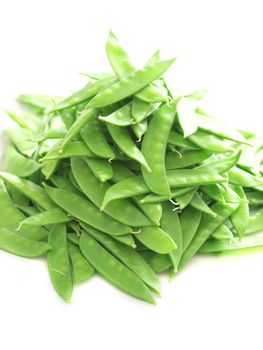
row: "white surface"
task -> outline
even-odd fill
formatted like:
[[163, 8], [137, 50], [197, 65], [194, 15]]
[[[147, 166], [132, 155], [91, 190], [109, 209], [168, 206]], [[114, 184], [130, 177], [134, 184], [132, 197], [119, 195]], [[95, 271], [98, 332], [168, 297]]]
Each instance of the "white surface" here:
[[[168, 78], [180, 92], [200, 87], [210, 88], [207, 100], [208, 107], [224, 119], [240, 127], [262, 132], [262, 99], [263, 63], [262, 40], [263, 27], [261, 1], [184, 1], [134, 1], [53, 1], [8, 0], [0, 2], [0, 92], [1, 128], [7, 125], [3, 112], [4, 108], [11, 106], [16, 95], [21, 92], [66, 93], [86, 82], [83, 77], [78, 76], [76, 72], [109, 69], [104, 51], [104, 43], [110, 27], [116, 32], [138, 65], [143, 64], [156, 48], [163, 47], [165, 57], [175, 55], [179, 57]], [[1, 275], [0, 308], [1, 349], [7, 350], [78, 349], [167, 349], [254, 349], [262, 349], [263, 284], [262, 279], [263, 253], [223, 258], [196, 258], [171, 284], [163, 277], [163, 295], [156, 306], [148, 305], [128, 297], [97, 277], [88, 283], [76, 288], [71, 305], [66, 305], [57, 297], [50, 284], [45, 262], [40, 260], [25, 260], [0, 251], [0, 271]]]

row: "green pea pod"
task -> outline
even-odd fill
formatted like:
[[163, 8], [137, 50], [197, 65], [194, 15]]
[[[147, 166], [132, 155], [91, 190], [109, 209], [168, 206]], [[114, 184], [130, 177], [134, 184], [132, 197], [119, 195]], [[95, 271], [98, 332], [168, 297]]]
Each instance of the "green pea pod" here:
[[109, 161], [102, 159], [88, 159], [86, 158], [85, 160], [89, 167], [92, 171], [95, 176], [102, 182], [104, 182], [112, 178], [113, 175], [113, 171], [111, 165]]
[[155, 64], [147, 64], [141, 69], [131, 74], [126, 78], [124, 78], [114, 84], [110, 87], [100, 91], [88, 104], [88, 107], [93, 108], [98, 108], [106, 106], [122, 100], [134, 94], [142, 89], [154, 80], [158, 78], [164, 74], [167, 69], [171, 66], [175, 59], [170, 59], [172, 60], [162, 61]]
[[121, 235], [132, 232], [131, 228], [116, 221], [111, 218], [104, 213], [103, 213], [89, 201], [84, 199], [76, 194], [59, 189], [48, 186], [44, 183], [44, 188], [49, 196], [56, 204], [74, 217], [100, 230], [109, 234], [116, 235]]
[[186, 151], [182, 153], [170, 152], [166, 154], [165, 163], [166, 168], [167, 170], [176, 169], [186, 168], [202, 162], [202, 161], [207, 159], [211, 154], [211, 152], [204, 150], [196, 150], [192, 151]]
[[[99, 121], [96, 117], [90, 119], [89, 122], [84, 125], [80, 131], [80, 134], [82, 139], [91, 151], [98, 156], [103, 158], [107, 158], [110, 159], [115, 157], [114, 151], [108, 143], [101, 127]], [[93, 139], [97, 141], [94, 143]]]
[[246, 232], [246, 234], [249, 234], [256, 233], [263, 230], [263, 208], [256, 210], [251, 212], [250, 214], [249, 223]]
[[235, 186], [233, 189], [237, 194], [240, 198], [240, 202], [239, 206], [235, 212], [231, 215], [231, 221], [239, 237], [243, 237], [245, 233], [247, 230], [249, 223], [249, 208], [248, 201], [246, 197], [245, 193], [242, 187]]
[[246, 171], [236, 167], [234, 167], [228, 171], [229, 181], [231, 183], [238, 186], [247, 187], [256, 187], [257, 190], [262, 191], [263, 191], [262, 186], [263, 188], [263, 179], [255, 176], [247, 172]]
[[185, 251], [191, 242], [197, 231], [199, 226], [202, 215], [202, 212], [201, 212], [190, 206], [188, 206], [182, 213], [180, 217], [181, 228], [182, 232], [183, 242], [183, 252]]
[[99, 273], [113, 284], [119, 288], [123, 290], [129, 294], [139, 299], [146, 301], [150, 303], [155, 303], [155, 302], [147, 287], [145, 285], [131, 270], [124, 265], [104, 248], [93, 238], [89, 235], [87, 233], [83, 232], [80, 239], [80, 248], [82, 252], [87, 259], [91, 264]]
[[149, 226], [141, 229], [141, 230], [137, 235], [136, 233], [136, 238], [147, 247], [152, 250], [160, 254], [166, 254], [171, 252], [178, 247], [170, 236], [157, 226]]
[[45, 192], [43, 188], [30, 181], [23, 179], [11, 174], [3, 172], [0, 172], [0, 176], [4, 181], [8, 183], [36, 203], [42, 208], [46, 210], [51, 209], [55, 207], [54, 203], [52, 202]]
[[132, 116], [135, 120], [138, 124], [139, 123], [144, 120], [149, 116], [152, 114], [160, 107], [161, 103], [150, 103], [143, 101], [138, 98], [134, 97], [132, 103], [131, 110]]
[[27, 206], [30, 204], [30, 199], [27, 197], [22, 193], [17, 190], [13, 187], [11, 187], [9, 191], [14, 205], [17, 207], [18, 205]]
[[224, 140], [223, 140], [216, 136], [208, 133], [202, 130], [199, 130], [187, 138], [196, 145], [201, 148], [217, 153], [229, 152], [233, 152], [235, 150], [234, 149], [231, 145], [231, 144]]
[[26, 129], [10, 128], [4, 131], [4, 133], [11, 142], [18, 150], [20, 153], [27, 157], [32, 157], [32, 156], [35, 152], [37, 148], [37, 143], [29, 140], [32, 136], [32, 133], [28, 130]]
[[58, 113], [66, 128], [68, 130], [70, 129], [76, 120], [76, 114], [74, 109], [70, 109], [66, 110], [62, 110], [58, 112]]
[[193, 134], [197, 131], [198, 127], [198, 125], [195, 111], [196, 107], [196, 102], [192, 99], [181, 97], [178, 102], [176, 106], [177, 114], [177, 118], [179, 123], [181, 127], [185, 138]]
[[[30, 206], [26, 206], [16, 205], [17, 208], [21, 211], [28, 216], [32, 216], [40, 212], [36, 207]], [[18, 227], [17, 225], [16, 227]]]
[[54, 287], [57, 292], [66, 302], [70, 302], [73, 290], [73, 282], [72, 278], [70, 262], [69, 258], [67, 238], [66, 226], [62, 224], [59, 224], [54, 226], [50, 232], [48, 241], [52, 249], [48, 253], [47, 257], [49, 273]]
[[[165, 85], [161, 79], [153, 81], [150, 84], [140, 91], [136, 93], [136, 97], [148, 103], [155, 103], [166, 102], [169, 100], [168, 95], [168, 90], [167, 90]], [[151, 64], [156, 64], [157, 62], [153, 63]], [[149, 64], [150, 59], [147, 63]]]
[[170, 269], [173, 265], [172, 261], [169, 255], [161, 254], [163, 255], [155, 254], [149, 261], [149, 263], [151, 267], [155, 273], [161, 273], [166, 271]]
[[31, 139], [31, 141], [38, 142], [42, 142], [48, 139], [57, 139], [62, 138], [65, 136], [66, 132], [67, 131], [63, 130], [52, 129], [50, 130], [34, 136]]
[[196, 101], [199, 101], [203, 99], [207, 93], [207, 89], [199, 89], [201, 90], [197, 90], [191, 93], [192, 94], [185, 95], [185, 97], [192, 99]]
[[45, 179], [49, 179], [55, 172], [59, 166], [60, 165], [60, 161], [59, 159], [55, 159], [53, 160], [46, 160], [42, 161], [42, 165], [41, 172], [45, 177]]
[[[141, 197], [141, 203], [145, 204], [150, 203], [158, 203], [163, 202], [169, 200], [169, 197], [151, 193], [144, 197]], [[185, 187], [174, 189], [171, 192], [171, 198], [177, 198], [184, 194], [188, 192], [190, 192], [196, 188], [194, 187]]]
[[82, 75], [89, 77], [90, 79], [97, 80], [101, 80], [106, 78], [110, 78], [114, 76], [114, 74], [106, 72], [91, 72], [87, 73], [79, 73]]
[[67, 234], [67, 238], [68, 240], [69, 241], [74, 244], [78, 246], [79, 246], [79, 242], [80, 236], [79, 234], [78, 236], [76, 232], [71, 232]]
[[96, 158], [96, 155], [90, 151], [90, 150], [86, 145], [84, 142], [78, 141], [72, 141], [65, 146], [63, 153], [60, 152], [60, 146], [57, 147], [53, 149], [44, 156], [40, 161], [51, 160], [63, 159], [72, 157], [77, 156], [79, 157]]
[[132, 125], [131, 127], [134, 133], [138, 139], [140, 141], [142, 137], [146, 132], [148, 127], [148, 123], [147, 120], [144, 120], [140, 122]]
[[198, 210], [214, 217], [218, 216], [217, 215], [207, 204], [198, 193], [195, 193], [190, 203], [191, 206]]
[[76, 189], [70, 180], [71, 179], [65, 178], [67, 177], [57, 176], [53, 175], [50, 179], [51, 181], [57, 188], [62, 189], [66, 191], [72, 192], [76, 194], [79, 194], [79, 191], [77, 190]]
[[33, 240], [22, 236], [5, 228], [0, 227], [0, 249], [4, 250], [10, 253], [20, 256], [29, 258], [33, 258], [38, 257], [43, 255], [51, 248], [49, 244], [42, 242]]
[[[104, 196], [108, 188], [111, 186], [106, 182], [102, 183], [95, 177], [91, 170], [84, 161], [78, 158], [71, 158], [71, 166], [74, 177], [80, 187], [82, 192], [99, 208], [102, 206]], [[137, 227], [151, 225], [151, 222], [130, 202], [128, 200], [120, 199], [109, 204], [105, 209], [105, 213], [113, 218], [118, 221], [126, 225]]]
[[115, 111], [111, 114], [107, 116], [103, 117], [104, 116], [99, 116], [98, 119], [102, 121], [113, 125], [120, 126], [122, 127], [131, 125], [135, 123], [135, 121], [131, 113], [131, 105], [132, 104], [128, 103]]
[[56, 224], [69, 222], [71, 220], [69, 216], [62, 210], [59, 208], [55, 208], [53, 209], [49, 209], [51, 210], [41, 212], [27, 218], [20, 222], [20, 226], [27, 225], [43, 226]]
[[180, 269], [185, 266], [194, 255], [198, 252], [201, 247], [206, 241], [214, 232], [217, 228], [223, 224], [232, 214], [237, 208], [239, 204], [233, 203], [215, 203], [211, 208], [218, 216], [215, 218], [207, 214], [203, 214], [200, 224], [196, 233], [194, 237], [187, 248], [183, 254], [179, 267]]
[[[185, 139], [180, 133], [174, 130], [172, 130], [168, 138], [168, 144], [172, 145], [176, 147], [180, 147], [186, 150], [199, 150], [199, 147], [189, 140], [189, 138]], [[205, 147], [201, 147], [205, 149], [207, 148]]]
[[27, 129], [33, 132], [35, 132], [39, 131], [40, 128], [41, 130], [42, 125], [41, 121], [34, 115], [30, 114], [26, 114], [22, 115], [15, 113], [11, 111], [6, 111], [7, 115], [22, 128]]
[[87, 229], [88, 233], [95, 239], [99, 242], [117, 258], [139, 277], [145, 284], [159, 294], [160, 294], [160, 283], [157, 277], [154, 273], [150, 267], [138, 253], [133, 249], [115, 241], [110, 237], [96, 230], [89, 228], [91, 229]]
[[195, 194], [196, 194], [197, 188], [194, 188], [194, 189], [181, 195], [176, 197], [176, 202], [179, 206], [179, 209], [182, 210], [188, 206], [191, 202]]
[[218, 171], [218, 173], [223, 173], [231, 169], [237, 164], [241, 154], [240, 150], [239, 152], [235, 153], [232, 155], [224, 158], [213, 160], [210, 162], [208, 158], [207, 162], [199, 166], [198, 165], [198, 169], [204, 169], [209, 170]]
[[214, 185], [209, 185], [203, 186], [201, 187], [201, 191], [206, 195], [212, 199], [218, 202], [225, 202], [225, 200], [221, 190], [217, 184], [212, 184]]
[[78, 246], [70, 242], [68, 244], [68, 250], [73, 269], [74, 283], [74, 284], [78, 284], [88, 280], [89, 279], [94, 275], [95, 271], [94, 269], [84, 256]]
[[252, 191], [250, 192], [246, 192], [246, 196], [250, 206], [263, 206], [263, 193], [258, 191]]
[[132, 234], [125, 234], [127, 235], [116, 236], [112, 236], [115, 240], [135, 249], [136, 248], [136, 244]]
[[104, 89], [108, 86], [114, 82], [115, 78], [113, 77], [108, 78], [108, 76], [106, 79], [98, 80], [94, 82], [89, 82], [86, 86], [65, 99], [56, 104], [55, 106], [48, 109], [48, 113], [52, 113], [58, 111], [59, 111], [73, 107], [87, 101], [95, 96], [99, 91]]
[[180, 222], [178, 215], [174, 210], [173, 212], [173, 206], [169, 203], [168, 202], [163, 204], [163, 212], [161, 220], [161, 227], [163, 230], [165, 232], [172, 238], [175, 243], [177, 247], [177, 249], [169, 253], [169, 255], [173, 265], [173, 273], [175, 274], [177, 271], [181, 256], [183, 247], [183, 243], [182, 232]]
[[44, 114], [45, 109], [50, 106], [51, 102], [52, 103], [58, 102], [61, 98], [57, 96], [52, 96], [36, 94], [22, 94], [17, 97], [17, 101], [21, 104], [26, 107], [33, 112], [37, 113], [38, 114]]
[[150, 171], [142, 167], [142, 171], [143, 177], [147, 185], [152, 192], [170, 197], [171, 195], [170, 189], [166, 173], [165, 164], [165, 154], [167, 142], [169, 135], [174, 119], [175, 115], [175, 111], [173, 106], [169, 106], [165, 103], [153, 117], [150, 122], [148, 128], [147, 132], [144, 136], [141, 149], [144, 156], [151, 170]]
[[216, 229], [212, 235], [213, 238], [220, 241], [223, 240], [232, 241], [234, 238], [232, 231], [225, 225], [222, 225]]

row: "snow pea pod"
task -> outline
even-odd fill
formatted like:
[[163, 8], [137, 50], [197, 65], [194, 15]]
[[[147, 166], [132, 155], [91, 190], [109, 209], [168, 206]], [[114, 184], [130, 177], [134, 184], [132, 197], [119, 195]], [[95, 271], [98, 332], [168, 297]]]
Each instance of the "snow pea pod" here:
[[256, 210], [251, 212], [250, 214], [248, 228], [247, 226], [246, 234], [249, 234], [258, 232], [263, 230], [263, 208]]
[[167, 170], [176, 169], [186, 168], [193, 165], [197, 164], [208, 158], [211, 154], [211, 152], [204, 150], [196, 150], [192, 151], [186, 151], [182, 153], [170, 152], [166, 154], [165, 162], [165, 166]]
[[131, 109], [132, 116], [135, 120], [138, 123], [146, 119], [146, 118], [152, 114], [160, 107], [161, 103], [150, 103], [143, 101], [138, 98], [134, 97], [132, 102]]
[[242, 187], [234, 186], [233, 189], [240, 198], [240, 202], [239, 206], [235, 212], [231, 215], [231, 221], [239, 237], [243, 237], [248, 227], [249, 223], [249, 208], [248, 201], [246, 197], [245, 193]]
[[166, 173], [165, 164], [165, 154], [167, 142], [172, 125], [174, 120], [175, 114], [174, 107], [164, 104], [154, 115], [149, 124], [147, 132], [143, 138], [141, 150], [151, 170], [150, 171], [142, 167], [142, 171], [143, 177], [147, 185], [152, 192], [170, 197], [171, 195], [169, 184]]
[[47, 107], [49, 107], [51, 103], [54, 103], [60, 100], [61, 98], [57, 96], [52, 96], [36, 94], [22, 94], [17, 97], [17, 101], [24, 106], [36, 113], [42, 115]]
[[20, 226], [27, 225], [43, 226], [56, 224], [69, 222], [71, 220], [70, 218], [62, 209], [58, 208], [54, 208], [47, 211], [44, 211], [33, 215], [27, 218], [20, 222]]
[[33, 258], [38, 257], [43, 255], [51, 248], [49, 244], [24, 237], [21, 235], [11, 231], [3, 227], [0, 227], [0, 249], [4, 250], [10, 253], [20, 256], [29, 258]]
[[44, 185], [46, 192], [55, 203], [63, 209], [74, 217], [100, 230], [109, 234], [116, 235], [120, 235], [132, 232], [131, 228], [122, 224], [111, 218], [104, 213], [100, 212], [98, 208], [93, 205], [90, 201], [84, 199], [76, 194], [59, 189]]
[[83, 232], [80, 239], [80, 248], [82, 252], [87, 259], [91, 264], [99, 273], [113, 284], [119, 288], [123, 290], [129, 294], [137, 298], [151, 303], [155, 303], [153, 298], [145, 284], [128, 268], [124, 265], [104, 248], [93, 238], [89, 235], [87, 233]]
[[54, 287], [57, 292], [66, 302], [70, 302], [73, 290], [73, 282], [70, 263], [68, 249], [67, 237], [66, 226], [62, 224], [59, 224], [54, 226], [50, 232], [48, 241], [52, 249], [48, 253], [47, 257], [49, 273]]
[[[141, 199], [141, 203], [145, 204], [150, 203], [156, 203], [163, 202], [168, 200], [170, 199], [166, 196], [163, 196], [151, 193]], [[178, 188], [171, 191], [171, 198], [173, 199], [185, 194], [185, 193], [190, 192], [196, 188], [194, 187], [187, 187], [183, 188]]]
[[177, 103], [176, 108], [178, 121], [182, 129], [185, 138], [193, 134], [197, 131], [198, 127], [198, 125], [195, 111], [196, 107], [196, 102], [192, 99], [181, 97]]
[[148, 248], [160, 254], [166, 254], [171, 252], [178, 247], [177, 246], [177, 245], [169, 235], [157, 226], [150, 226], [146, 227], [143, 227], [140, 232], [136, 234], [136, 238]]
[[235, 203], [215, 203], [211, 208], [218, 216], [215, 218], [207, 214], [203, 214], [201, 220], [200, 224], [196, 233], [194, 237], [187, 248], [183, 254], [179, 267], [180, 269], [185, 266], [194, 255], [198, 252], [201, 247], [205, 242], [217, 228], [227, 220], [237, 208], [239, 206]]
[[134, 94], [159, 77], [164, 74], [167, 69], [171, 66], [175, 59], [171, 59], [166, 61], [161, 61], [155, 64], [146, 64], [142, 69], [138, 70], [131, 74], [126, 78], [121, 79], [110, 87], [105, 89], [101, 91], [88, 103], [88, 107], [94, 108], [98, 108], [106, 106], [122, 100]]
[[263, 193], [258, 191], [253, 191], [249, 192], [246, 192], [246, 196], [250, 206], [262, 206], [263, 204]]
[[49, 179], [54, 173], [56, 171], [60, 164], [60, 160], [58, 159], [54, 159], [56, 160], [47, 160], [42, 161], [42, 165], [41, 172], [45, 177], [45, 179]]
[[132, 125], [131, 127], [134, 133], [138, 139], [138, 141], [141, 141], [142, 136], [146, 133], [148, 127], [148, 123], [147, 120], [144, 120], [140, 122]]
[[42, 126], [42, 124], [38, 117], [34, 116], [36, 115], [29, 114], [25, 114], [21, 115], [13, 112], [11, 111], [6, 111], [7, 115], [16, 123], [22, 128], [24, 128], [29, 130], [33, 132], [36, 132], [40, 130]]
[[256, 187], [258, 191], [263, 191], [261, 187], [262, 185], [263, 187], [263, 179], [255, 176], [237, 167], [234, 167], [228, 171], [229, 181], [231, 183], [238, 186], [247, 187]]
[[165, 272], [173, 266], [171, 259], [169, 255], [161, 254], [163, 255], [155, 254], [149, 261], [149, 265], [150, 265], [154, 272], [159, 273]]
[[44, 156], [40, 161], [47, 160], [52, 160], [63, 159], [76, 156], [83, 157], [92, 158], [96, 158], [97, 156], [93, 153], [89, 149], [84, 142], [78, 141], [72, 141], [65, 146], [63, 153], [60, 152], [60, 146], [57, 147], [53, 149]]
[[134, 249], [115, 241], [115, 240], [99, 231], [92, 229], [87, 229], [88, 233], [95, 239], [99, 242], [117, 258], [139, 277], [142, 281], [157, 293], [160, 294], [160, 283], [157, 277], [150, 267], [145, 261]]
[[193, 143], [199, 147], [216, 153], [228, 152], [232, 152], [235, 150], [234, 149], [231, 145], [231, 144], [224, 140], [223, 140], [216, 136], [208, 133], [202, 130], [198, 130], [198, 131], [187, 138]]
[[210, 162], [208, 158], [207, 162], [198, 166], [198, 169], [204, 169], [209, 170], [218, 171], [218, 173], [223, 173], [234, 167], [237, 164], [241, 154], [241, 152], [238, 152], [234, 154], [230, 156], [229, 156], [219, 159], [213, 160]]
[[108, 131], [109, 131], [114, 141], [123, 152], [129, 157], [135, 160], [141, 164], [149, 172], [151, 172], [151, 169], [148, 164], [142, 152], [137, 147], [131, 137], [128, 130], [125, 128], [114, 125], [107, 124]]
[[17, 148], [20, 153], [27, 157], [32, 157], [37, 148], [37, 143], [29, 140], [32, 136], [32, 133], [28, 130], [27, 129], [9, 128], [4, 131], [4, 133], [15, 147]]
[[198, 210], [214, 217], [218, 216], [217, 215], [207, 204], [203, 199], [200, 194], [196, 193], [195, 193], [190, 203], [191, 206]]
[[181, 228], [182, 232], [183, 244], [183, 252], [186, 250], [196, 233], [199, 226], [202, 215], [202, 212], [201, 212], [190, 206], [188, 206], [182, 213], [180, 217]]
[[[99, 208], [102, 206], [104, 196], [108, 188], [111, 186], [106, 182], [102, 183], [96, 178], [87, 165], [84, 161], [78, 158], [71, 158], [71, 168], [74, 176], [83, 193]], [[139, 227], [144, 226], [151, 225], [150, 220], [144, 216], [142, 212], [134, 205], [129, 201], [124, 199], [120, 199], [109, 204], [105, 209], [105, 213], [113, 218], [118, 221], [126, 225], [130, 226]]]
[[74, 281], [74, 284], [78, 284], [83, 282], [86, 281], [92, 277], [95, 272], [94, 268], [92, 266], [87, 260], [82, 253], [79, 247], [71, 242], [68, 242], [68, 249], [70, 260], [72, 264]]
[[[187, 150], [199, 150], [199, 147], [189, 140], [189, 138], [185, 139], [180, 133], [174, 130], [172, 130], [168, 138], [168, 144], [172, 145], [176, 147], [180, 147]], [[204, 149], [206, 149], [205, 146]]]
[[81, 193], [77, 190], [76, 189], [72, 183], [67, 177], [57, 176], [53, 175], [50, 179], [51, 181], [55, 186], [56, 187], [62, 189], [66, 191], [72, 192], [76, 194], [77, 194]]
[[194, 188], [194, 189], [188, 192], [187, 192], [180, 196], [177, 196], [175, 199], [176, 203], [179, 205], [179, 209], [182, 210], [188, 206], [192, 200], [197, 190], [197, 188]]
[[102, 159], [87, 159], [86, 157], [85, 162], [86, 162], [93, 173], [101, 182], [104, 182], [112, 178], [113, 174], [113, 171], [110, 162], [106, 160]]
[[232, 241], [234, 238], [232, 231], [225, 225], [222, 225], [216, 229], [212, 235], [213, 238], [220, 241], [223, 240]]
[[214, 185], [209, 185], [203, 186], [200, 188], [202, 192], [208, 196], [210, 198], [218, 202], [225, 202], [224, 196], [223, 196], [222, 192], [217, 184], [212, 184]]
[[102, 121], [113, 125], [120, 126], [122, 127], [131, 125], [135, 123], [135, 121], [131, 113], [131, 105], [132, 104], [128, 103], [112, 113], [112, 114], [109, 115], [104, 117], [103, 116], [99, 116], [98, 119]]

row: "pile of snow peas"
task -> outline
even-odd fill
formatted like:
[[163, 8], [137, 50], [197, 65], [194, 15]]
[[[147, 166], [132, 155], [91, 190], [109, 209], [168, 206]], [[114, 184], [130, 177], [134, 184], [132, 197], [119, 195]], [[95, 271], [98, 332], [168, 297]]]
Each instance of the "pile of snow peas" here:
[[19, 112], [7, 111], [8, 115], [17, 125], [4, 131], [7, 142], [1, 160], [0, 183], [0, 249], [29, 259], [45, 255], [53, 285], [58, 294], [68, 303], [71, 299], [74, 285], [87, 281], [96, 273], [133, 297], [152, 303], [161, 292], [158, 274], [166, 271], [172, 279], [196, 254], [228, 252], [263, 246], [263, 193], [263, 138], [252, 133], [236, 129], [206, 113], [199, 105], [205, 91], [196, 91], [184, 96], [176, 96], [169, 88], [163, 76], [175, 59], [161, 60], [159, 51], [155, 52], [142, 69], [137, 70], [114, 34], [110, 31], [106, 44], [106, 51], [113, 72], [86, 73], [88, 82], [83, 88], [67, 97], [27, 94], [17, 97], [21, 108]]

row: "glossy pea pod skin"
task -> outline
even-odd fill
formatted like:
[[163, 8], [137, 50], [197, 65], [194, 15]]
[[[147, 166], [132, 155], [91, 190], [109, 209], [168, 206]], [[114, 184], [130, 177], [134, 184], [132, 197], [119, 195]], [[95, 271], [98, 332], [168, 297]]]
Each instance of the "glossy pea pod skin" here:
[[54, 226], [50, 232], [49, 235], [48, 241], [51, 247], [47, 257], [48, 265], [50, 276], [54, 287], [57, 292], [66, 302], [70, 302], [73, 290], [73, 282], [70, 263], [68, 249], [67, 237], [66, 226], [62, 224]]
[[144, 301], [154, 304], [155, 302], [153, 298], [145, 284], [129, 269], [118, 260], [105, 249], [93, 238], [89, 235], [87, 233], [83, 232], [80, 239], [80, 248], [82, 252], [87, 259], [91, 264], [99, 273], [113, 284], [124, 291], [133, 296]]
[[155, 115], [154, 115], [149, 124], [147, 132], [144, 137], [142, 143], [142, 152], [151, 170], [151, 173], [146, 169], [142, 168], [143, 177], [147, 185], [151, 190], [152, 192], [163, 195], [171, 196], [170, 188], [167, 177], [166, 173], [165, 164], [165, 155], [166, 147], [169, 135], [175, 116], [175, 112], [174, 107], [164, 104]]

